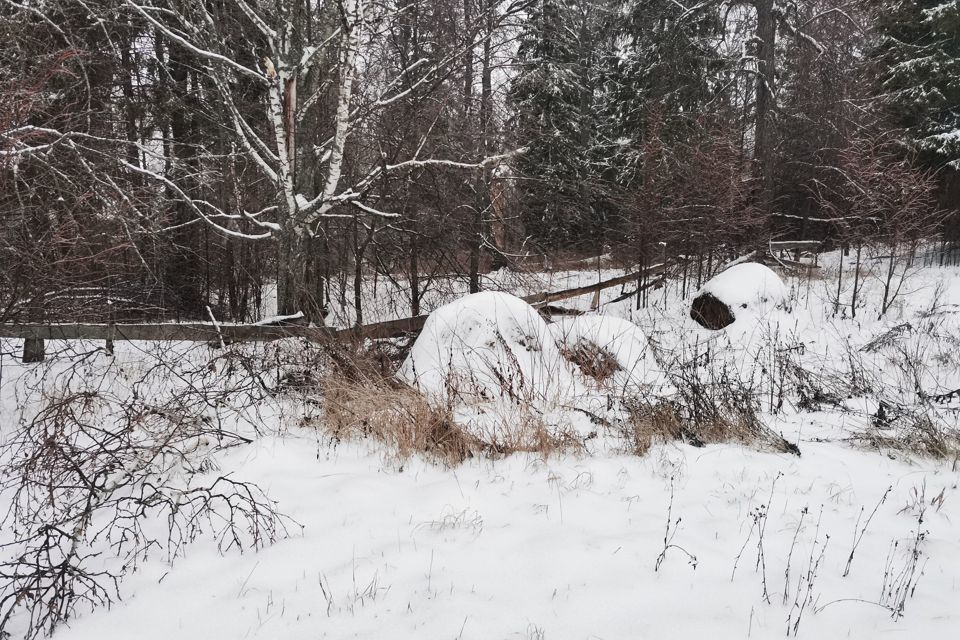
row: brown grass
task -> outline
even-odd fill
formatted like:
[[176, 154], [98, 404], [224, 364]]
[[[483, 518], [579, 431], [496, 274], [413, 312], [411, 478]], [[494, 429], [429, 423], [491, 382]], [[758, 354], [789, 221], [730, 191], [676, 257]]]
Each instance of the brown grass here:
[[[468, 414], [472, 406], [478, 412], [470, 427], [464, 415], [455, 416], [452, 406], [426, 396], [394, 378], [379, 353], [340, 347], [338, 352], [316, 361], [315, 373], [298, 379], [304, 386], [290, 385], [290, 389], [304, 394], [304, 401], [320, 408], [319, 420], [305, 423], [328, 434], [335, 442], [365, 440], [379, 443], [388, 458], [401, 463], [416, 456], [452, 468], [473, 457], [497, 458], [517, 453], [533, 454], [543, 459], [562, 454], [585, 454], [588, 442], [596, 433], [584, 436], [570, 425], [550, 423], [531, 403], [521, 401], [474, 405], [468, 402], [460, 408]], [[795, 447], [763, 425], [752, 405], [750, 394], [726, 380], [708, 384], [694, 376], [688, 376], [682, 383], [680, 397], [673, 401], [652, 403], [639, 397], [630, 407], [630, 418], [622, 427], [601, 421], [624, 441], [627, 454], [645, 455], [653, 445], [680, 440], [693, 445], [734, 442], [763, 449], [800, 453]], [[591, 343], [580, 342], [568, 356], [597, 381], [604, 381], [618, 369], [613, 355]]]
[[644, 405], [630, 411], [631, 418], [626, 425], [627, 429], [625, 435], [628, 453], [640, 456], [646, 455], [651, 447], [656, 444], [680, 440], [683, 434], [681, 421], [673, 407], [662, 403], [654, 405]]
[[960, 464], [960, 431], [942, 424], [928, 414], [920, 411], [902, 410], [890, 411], [887, 419], [881, 422], [875, 417], [872, 425], [855, 434], [852, 439], [856, 442], [879, 451], [894, 451], [943, 460], [951, 460], [955, 470]]
[[518, 411], [513, 411], [493, 421], [493, 425], [482, 434], [482, 440], [486, 445], [488, 454], [494, 456], [505, 456], [517, 453], [533, 453], [544, 459], [564, 453], [581, 454], [585, 452], [585, 439], [571, 427], [557, 426], [550, 427], [533, 409], [522, 409]]
[[760, 449], [800, 455], [797, 447], [762, 424], [754, 412], [738, 407], [725, 407], [712, 404], [706, 412], [701, 406], [691, 411], [691, 406], [675, 402], [637, 403], [630, 406], [630, 418], [624, 435], [629, 453], [643, 456], [654, 444], [679, 441], [698, 447], [710, 444], [735, 443]]
[[583, 374], [601, 383], [613, 376], [620, 368], [618, 361], [609, 351], [591, 341], [581, 340], [571, 346], [565, 345], [561, 347], [561, 354], [565, 359], [578, 367]]
[[448, 466], [454, 466], [473, 456], [483, 448], [482, 443], [455, 423], [449, 409], [430, 402], [416, 390], [406, 386], [375, 379], [356, 381], [329, 375], [321, 383], [324, 413], [323, 427], [337, 440], [373, 439], [385, 446], [390, 456], [403, 461], [416, 454]]
[[383, 353], [360, 348], [331, 345], [329, 353], [315, 363], [315, 373], [295, 376], [302, 385], [288, 385], [289, 390], [304, 394], [304, 400], [321, 408], [320, 419], [303, 424], [325, 431], [334, 441], [369, 440], [380, 443], [388, 457], [400, 463], [416, 455], [450, 468], [478, 455], [495, 458], [522, 452], [532, 453], [544, 458], [561, 453], [581, 453], [584, 449], [583, 439], [574, 430], [548, 426], [537, 411], [523, 403], [510, 403], [504, 406], [504, 415], [484, 414], [484, 429], [476, 435], [455, 420], [451, 407], [428, 397], [393, 377], [391, 367], [383, 367]]
[[481, 434], [476, 436], [455, 421], [452, 411], [447, 407], [431, 400], [412, 387], [387, 379], [356, 381], [328, 375], [321, 383], [323, 415], [319, 426], [337, 441], [369, 439], [381, 443], [389, 457], [401, 462], [416, 455], [451, 468], [477, 455], [497, 458], [517, 453], [532, 453], [544, 458], [563, 453], [583, 453], [585, 440], [572, 429], [550, 428], [534, 410], [509, 411], [507, 415], [490, 420]]

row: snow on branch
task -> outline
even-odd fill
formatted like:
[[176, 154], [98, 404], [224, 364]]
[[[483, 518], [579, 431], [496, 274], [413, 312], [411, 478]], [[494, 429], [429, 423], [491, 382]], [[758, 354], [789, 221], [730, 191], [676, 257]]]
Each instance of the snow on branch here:
[[135, 10], [161, 32], [196, 55], [207, 60], [221, 63], [242, 74], [255, 80], [261, 84], [267, 84], [267, 78], [259, 72], [241, 64], [230, 58], [199, 46], [176, 31], [168, 27], [151, 15], [147, 8], [156, 9], [150, 5], [142, 6], [131, 0], [126, 0], [126, 4]]

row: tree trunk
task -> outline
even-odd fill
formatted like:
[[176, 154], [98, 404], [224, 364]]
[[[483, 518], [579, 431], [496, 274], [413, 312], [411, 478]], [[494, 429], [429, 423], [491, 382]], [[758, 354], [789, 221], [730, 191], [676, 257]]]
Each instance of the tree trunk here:
[[774, 12], [774, 0], [755, 0], [757, 13], [757, 40], [756, 119], [754, 158], [760, 182], [760, 203], [765, 213], [772, 214], [774, 170], [774, 126], [773, 119], [776, 95], [776, 69], [775, 58], [776, 20]]
[[[491, 43], [494, 6], [493, 2], [485, 2], [480, 6], [484, 14], [483, 21], [485, 35], [481, 59], [481, 95], [479, 117], [480, 140], [477, 146], [481, 156], [485, 157], [489, 154], [491, 146], [492, 83], [492, 47]], [[470, 260], [470, 292], [474, 293], [480, 290], [479, 277], [481, 253], [484, 243], [484, 230], [483, 217], [489, 206], [489, 195], [490, 169], [486, 167], [478, 171], [475, 187], [475, 209], [473, 218]]]
[[293, 231], [288, 229], [282, 235], [279, 240], [277, 262], [278, 269], [277, 280], [277, 313], [281, 315], [292, 315], [302, 311], [299, 296], [303, 288], [305, 267], [297, 236]]

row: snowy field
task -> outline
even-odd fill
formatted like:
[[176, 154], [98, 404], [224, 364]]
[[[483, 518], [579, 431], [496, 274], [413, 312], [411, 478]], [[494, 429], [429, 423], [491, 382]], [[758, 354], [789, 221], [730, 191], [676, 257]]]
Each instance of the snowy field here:
[[[544, 428], [567, 430], [581, 438], [575, 451], [473, 457], [452, 468], [416, 457], [398, 460], [373, 439], [335, 439], [323, 426], [323, 407], [299, 394], [257, 396], [251, 371], [204, 346], [119, 344], [114, 359], [78, 343], [43, 365], [17, 364], [18, 344], [4, 343], [0, 372], [5, 466], [15, 461], [17, 427], [37, 416], [39, 397], [57, 397], [57, 391], [93, 388], [127, 406], [165, 407], [137, 413], [136, 426], [185, 410], [199, 379], [230, 400], [204, 409], [239, 437], [227, 448], [203, 435], [190, 447], [191, 468], [160, 460], [156, 480], [176, 495], [223, 477], [255, 483], [283, 515], [274, 543], [242, 550], [217, 535], [223, 524], [208, 515], [181, 546], [166, 543], [168, 513], [158, 508], [144, 518], [143, 533], [162, 541], [128, 567], [113, 605], [91, 611], [79, 603], [76, 617], [56, 630], [54, 638], [430, 638], [607, 639], [675, 637], [758, 638], [956, 638], [960, 632], [960, 467], [956, 458], [929, 456], [930, 440], [914, 435], [919, 419], [939, 436], [956, 432], [957, 399], [948, 394], [960, 386], [960, 270], [916, 263], [881, 319], [882, 261], [861, 279], [855, 318], [849, 308], [854, 280], [847, 271], [837, 293], [838, 254], [830, 254], [814, 275], [785, 277], [784, 304], [747, 313], [726, 329], [713, 333], [693, 323], [676, 279], [651, 293], [647, 308], [636, 310], [633, 299], [608, 304], [620, 291], [604, 291], [599, 312], [612, 320], [566, 319], [543, 330], [510, 312], [530, 353], [517, 367], [546, 367], [545, 387], [529, 397]], [[626, 420], [622, 398], [683, 399], [687, 377], [749, 392], [762, 424], [801, 454], [759, 445], [654, 441], [644, 455], [633, 455], [614, 426]], [[516, 419], [515, 388], [501, 383], [501, 395], [443, 397], [460, 423], [481, 436]], [[584, 335], [604, 337], [621, 367], [601, 384], [553, 361], [554, 351]], [[89, 526], [90, 567], [116, 568], [124, 543]], [[295, 370], [280, 356], [300, 349], [294, 342], [257, 349], [268, 383]], [[594, 271], [549, 276], [551, 283], [529, 282], [524, 292], [597, 281]], [[4, 624], [9, 637], [23, 637], [30, 621], [22, 607]], [[429, 395], [443, 391], [406, 363], [400, 373]], [[20, 552], [10, 518], [1, 532], [6, 562]], [[89, 409], [88, 422], [120, 420], [107, 403]], [[16, 503], [16, 475], [6, 474], [1, 509]], [[419, 350], [427, 353], [443, 339], [441, 326]], [[567, 305], [588, 310], [590, 295]], [[454, 366], [450, 350], [434, 366]]]

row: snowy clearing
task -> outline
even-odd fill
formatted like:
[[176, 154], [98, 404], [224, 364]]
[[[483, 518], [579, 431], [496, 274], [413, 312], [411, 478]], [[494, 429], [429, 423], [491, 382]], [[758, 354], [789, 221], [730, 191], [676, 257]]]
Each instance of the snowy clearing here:
[[[142, 638], [378, 638], [609, 638], [688, 637], [707, 632], [718, 638], [783, 637], [798, 619], [800, 637], [953, 637], [960, 622], [958, 571], [960, 531], [954, 512], [960, 475], [936, 465], [908, 465], [834, 444], [807, 445], [804, 457], [755, 453], [733, 446], [659, 448], [645, 458], [619, 457], [540, 461], [519, 455], [500, 462], [472, 462], [450, 472], [413, 461], [400, 471], [383, 469], [379, 455], [352, 447], [329, 451], [308, 438], [269, 438], [223, 462], [259, 484], [304, 526], [304, 533], [253, 554], [220, 556], [211, 544], [196, 544], [172, 568], [160, 558], [144, 564], [126, 585], [130, 598], [111, 609], [84, 616], [56, 637], [80, 639], [132, 634]], [[904, 579], [918, 526], [926, 533], [918, 563], [923, 574], [899, 621], [874, 603], [885, 599], [884, 584]], [[889, 486], [894, 488], [865, 532], [846, 579], [842, 575], [856, 535]], [[671, 477], [674, 491], [669, 549], [657, 572], [670, 503]], [[928, 505], [923, 523], [918, 525], [919, 492], [928, 501], [943, 492], [942, 510]], [[763, 567], [756, 568], [761, 528], [769, 605], [764, 600]]]
[[[138, 486], [121, 483], [147, 455], [165, 500], [142, 518], [142, 539], [159, 541], [131, 557], [124, 555], [124, 530], [95, 534], [110, 523], [97, 510], [86, 538], [93, 556], [83, 566], [115, 570], [128, 561], [115, 603], [91, 611], [83, 605], [55, 638], [318, 638], [537, 638], [748, 637], [953, 638], [960, 627], [960, 473], [956, 458], [933, 457], [956, 430], [957, 332], [960, 286], [958, 269], [916, 268], [888, 314], [878, 320], [878, 278], [864, 280], [856, 318], [835, 302], [837, 255], [827, 255], [819, 274], [787, 278], [789, 308], [760, 311], [749, 325], [711, 332], [694, 323], [673, 279], [638, 311], [632, 299], [601, 305], [600, 312], [547, 324], [503, 294], [484, 294], [427, 324], [425, 346], [447, 345], [440, 355], [420, 349], [433, 367], [476, 367], [472, 353], [494, 339], [494, 364], [510, 361], [534, 372], [562, 364], [562, 374], [545, 379], [561, 391], [538, 395], [539, 407], [458, 393], [443, 399], [460, 425], [477, 425], [478, 415], [508, 429], [533, 411], [549, 433], [574, 434], [576, 447], [498, 455], [475, 455], [452, 467], [415, 457], [398, 458], [375, 440], [344, 437], [326, 423], [324, 397], [310, 392], [311, 350], [297, 341], [213, 351], [207, 345], [122, 343], [111, 359], [92, 344], [73, 343], [44, 365], [20, 365], [13, 357], [20, 345], [4, 343], [0, 387], [5, 425], [36, 419], [41, 400], [83, 390], [97, 400], [75, 415], [91, 424], [136, 424], [138, 457], [104, 477], [135, 497]], [[668, 399], [686, 411], [698, 401], [723, 409], [723, 420], [749, 420], [801, 452], [780, 452], [765, 444], [691, 443], [689, 435], [636, 443], [630, 427], [637, 396], [649, 405]], [[280, 515], [241, 520], [240, 530], [230, 534], [215, 511], [203, 513], [171, 543], [167, 523], [182, 515], [161, 508], [223, 478], [259, 487]], [[559, 356], [562, 348], [585, 341], [604, 348], [616, 363], [609, 378], [595, 381]], [[155, 438], [175, 423], [182, 447], [163, 450]], [[2, 532], [6, 562], [19, 551], [18, 533], [8, 526]], [[4, 477], [3, 511], [16, 504], [17, 477]], [[30, 621], [20, 609], [7, 626], [13, 638], [24, 634]], [[492, 315], [518, 329], [516, 335], [497, 334], [486, 321]], [[476, 328], [470, 339], [443, 333], [451, 322]], [[12, 465], [10, 438], [21, 431], [3, 431], [5, 465]], [[64, 424], [59, 412], [43, 425]], [[587, 309], [589, 295], [574, 304]]]

